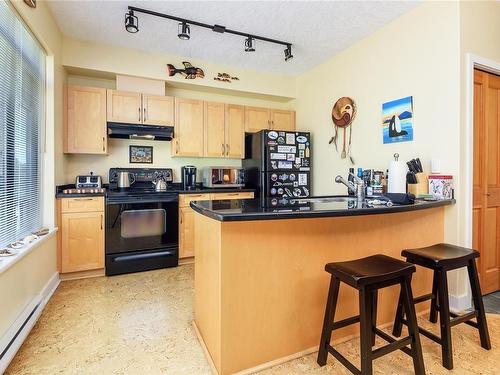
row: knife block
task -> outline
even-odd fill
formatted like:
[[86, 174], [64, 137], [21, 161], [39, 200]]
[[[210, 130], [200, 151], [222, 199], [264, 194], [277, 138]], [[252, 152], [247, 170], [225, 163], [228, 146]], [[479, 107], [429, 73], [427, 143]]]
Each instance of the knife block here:
[[418, 173], [414, 176], [416, 176], [418, 182], [415, 184], [408, 184], [408, 193], [414, 194], [417, 198], [419, 195], [423, 195], [428, 194], [428, 176], [426, 173], [420, 172], [422, 173]]

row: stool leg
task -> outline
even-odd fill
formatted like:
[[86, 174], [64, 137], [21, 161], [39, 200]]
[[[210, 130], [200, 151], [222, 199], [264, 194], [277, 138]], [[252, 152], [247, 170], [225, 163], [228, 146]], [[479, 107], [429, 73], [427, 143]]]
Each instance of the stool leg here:
[[332, 275], [330, 282], [330, 284], [325, 313], [324, 320], [320, 342], [318, 355], [317, 362], [320, 366], [324, 366], [327, 361], [328, 350], [328, 346], [330, 343], [332, 331], [332, 325], [334, 321], [334, 318], [336, 307], [339, 291], [340, 281]]
[[366, 288], [362, 288], [359, 292], [360, 327], [360, 339], [361, 371], [361, 375], [370, 375], [373, 373], [372, 364], [372, 334], [373, 336], [372, 327], [372, 320], [371, 316], [373, 299], [372, 298], [372, 292], [366, 290]]
[[442, 362], [444, 367], [450, 370], [453, 368], [453, 356], [452, 347], [451, 330], [449, 308], [449, 299], [447, 277], [446, 271], [441, 269], [438, 276], [439, 280], [438, 285], [439, 310], [440, 324], [441, 336], [442, 358]]
[[411, 286], [411, 277], [407, 277], [401, 282], [402, 298], [408, 323], [408, 331], [412, 339], [411, 348], [415, 374], [417, 375], [421, 375], [425, 374], [425, 370], [420, 339], [419, 334], [419, 328], [418, 328], [416, 315]]
[[438, 300], [437, 296], [438, 292], [438, 272], [434, 269], [432, 288], [432, 293], [434, 297], [431, 301], [430, 310], [429, 321], [433, 323], [437, 323], [437, 315], [438, 309], [437, 311]]
[[372, 306], [371, 312], [372, 332], [372, 342], [371, 340], [372, 346], [372, 348], [375, 344], [376, 339], [375, 330], [377, 323], [377, 315], [378, 295], [378, 290], [376, 289], [371, 292]]
[[490, 339], [488, 331], [487, 324], [480, 286], [478, 276], [476, 263], [475, 259], [471, 259], [467, 267], [471, 288], [474, 304], [475, 309], [478, 313], [477, 320], [479, 330], [481, 345], [484, 349], [490, 350], [491, 346]]
[[392, 335], [396, 337], [400, 337], [402, 333], [402, 319], [404, 318], [403, 301], [403, 289], [401, 288], [400, 296], [399, 297], [398, 304], [393, 327]]

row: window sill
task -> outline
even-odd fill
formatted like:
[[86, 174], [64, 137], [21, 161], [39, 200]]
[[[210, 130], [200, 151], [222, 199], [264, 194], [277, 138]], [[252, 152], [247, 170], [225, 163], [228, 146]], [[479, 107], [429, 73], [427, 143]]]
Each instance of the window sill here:
[[35, 241], [20, 249], [18, 254], [8, 257], [4, 257], [0, 258], [0, 275], [6, 271], [23, 258], [49, 239], [54, 236], [58, 229], [57, 227], [56, 227], [49, 230], [49, 233], [39, 238]]

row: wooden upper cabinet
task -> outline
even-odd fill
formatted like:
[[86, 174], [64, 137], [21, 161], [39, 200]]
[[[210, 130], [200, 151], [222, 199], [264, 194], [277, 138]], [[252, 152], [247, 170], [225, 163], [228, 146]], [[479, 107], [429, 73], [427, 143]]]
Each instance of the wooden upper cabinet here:
[[266, 108], [255, 107], [251, 107], [247, 106], [245, 109], [245, 131], [250, 133], [254, 133], [264, 129], [270, 129], [271, 125], [270, 124], [270, 110]]
[[107, 154], [106, 104], [106, 90], [101, 88], [96, 88], [77, 86], [68, 86], [66, 91], [65, 100], [65, 128], [64, 153], [99, 154]]
[[166, 96], [161, 96], [145, 94], [142, 94], [142, 114], [143, 124], [156, 125], [174, 126], [174, 97]]
[[285, 110], [271, 110], [271, 127], [273, 130], [290, 131], [295, 131], [295, 111]]
[[176, 118], [174, 132], [174, 139], [172, 143], [172, 156], [181, 156], [202, 157], [204, 152], [203, 109], [203, 101], [197, 100], [179, 98], [175, 98], [175, 108]]
[[209, 102], [204, 102], [204, 156], [211, 157], [224, 157], [226, 153], [225, 130], [225, 107], [223, 103]]
[[240, 105], [226, 104], [225, 107], [225, 135], [226, 153], [226, 157], [231, 158], [244, 159], [244, 144], [245, 122], [245, 107]]
[[142, 95], [141, 93], [113, 90], [107, 89], [107, 121], [110, 122], [127, 123], [138, 124], [142, 123], [143, 116], [142, 105]]

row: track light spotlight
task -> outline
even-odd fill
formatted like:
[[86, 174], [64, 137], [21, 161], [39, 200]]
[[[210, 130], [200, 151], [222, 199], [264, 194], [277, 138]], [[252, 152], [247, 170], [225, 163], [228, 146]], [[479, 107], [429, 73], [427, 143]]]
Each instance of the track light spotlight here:
[[178, 28], [178, 35], [179, 39], [184, 40], [189, 40], [190, 38], [190, 26], [185, 22], [181, 22], [183, 23], [179, 23]]
[[245, 52], [254, 52], [255, 50], [254, 44], [254, 40], [252, 37], [248, 36], [245, 40]]
[[138, 24], [138, 20], [137, 16], [135, 16], [133, 11], [131, 10], [125, 14], [125, 29], [130, 33], [137, 33], [139, 30]]
[[293, 57], [291, 49], [291, 45], [287, 45], [286, 49], [284, 51], [285, 57], [285, 61], [289, 61], [289, 60], [293, 59]]

